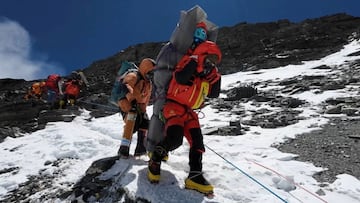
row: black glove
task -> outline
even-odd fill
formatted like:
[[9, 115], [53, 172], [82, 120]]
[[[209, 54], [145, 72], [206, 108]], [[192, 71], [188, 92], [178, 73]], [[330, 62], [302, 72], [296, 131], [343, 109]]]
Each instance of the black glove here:
[[210, 61], [211, 60], [206, 59], [204, 63], [204, 71], [203, 71], [205, 76], [209, 74], [214, 68], [216, 68], [215, 64]]
[[212, 85], [217, 82], [220, 78], [221, 76], [218, 72], [216, 67], [214, 68], [206, 75], [205, 74], [205, 79]]
[[132, 100], [131, 103], [131, 107], [130, 112], [137, 112], [137, 101], [136, 100]]

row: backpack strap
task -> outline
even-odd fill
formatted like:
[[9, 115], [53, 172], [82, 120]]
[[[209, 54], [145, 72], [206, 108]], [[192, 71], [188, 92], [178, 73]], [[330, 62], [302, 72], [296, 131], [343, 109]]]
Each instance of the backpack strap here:
[[137, 69], [133, 68], [135, 69], [130, 69], [126, 71], [123, 75], [120, 76], [120, 81], [124, 81], [123, 80], [128, 73], [132, 73], [136, 72], [136, 75], [137, 77], [135, 85], [136, 85], [138, 84], [140, 80], [144, 80], [143, 76], [141, 74], [138, 69]]
[[136, 70], [137, 74], [137, 80], [135, 84], [136, 86], [138, 84], [140, 80], [146, 80], [144, 78], [138, 70]]
[[132, 68], [131, 68], [129, 69], [120, 76], [120, 79], [122, 79], [129, 73], [133, 72], [137, 72], [137, 76], [139, 73], [138, 69]]

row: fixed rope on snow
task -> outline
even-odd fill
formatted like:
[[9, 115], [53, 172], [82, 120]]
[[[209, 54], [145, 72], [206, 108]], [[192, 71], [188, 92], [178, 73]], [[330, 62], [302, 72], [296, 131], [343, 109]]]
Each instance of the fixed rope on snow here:
[[[206, 149], [207, 148], [225, 161], [231, 165], [242, 173], [249, 178], [258, 184], [272, 194], [282, 201], [287, 203], [287, 201], [274, 192], [257, 180], [238, 167], [211, 148], [209, 146], [205, 145]], [[91, 105], [94, 105], [99, 106], [104, 108], [109, 109], [115, 112], [119, 112], [119, 109], [111, 106], [99, 104], [98, 103], [86, 102], [82, 100], [81, 100], [77, 102], [79, 102]], [[327, 203], [328, 202], [324, 200], [318, 196], [311, 192], [307, 190], [307, 189], [292, 181], [290, 181], [292, 183], [298, 187], [304, 190], [310, 194], [314, 196], [325, 203]], [[289, 181], [288, 179], [279, 173], [274, 170], [260, 164], [254, 161], [249, 160], [247, 160], [252, 162], [255, 164], [267, 169], [284, 178], [288, 181]]]
[[222, 156], [214, 150], [205, 144], [206, 145], [204, 146], [213, 152], [218, 156], [231, 165], [242, 173], [249, 178], [261, 186], [269, 192], [275, 196], [283, 202], [287, 203], [287, 201], [274, 192], [257, 180], [245, 172], [228, 160]]
[[276, 171], [275, 170], [263, 165], [252, 160], [250, 160], [246, 159], [246, 160], [251, 162], [268, 170], [274, 173], [283, 178], [289, 182], [302, 189], [313, 196], [325, 203], [326, 203], [328, 202], [317, 195], [308, 190], [300, 185], [296, 183], [292, 180], [281, 174]]

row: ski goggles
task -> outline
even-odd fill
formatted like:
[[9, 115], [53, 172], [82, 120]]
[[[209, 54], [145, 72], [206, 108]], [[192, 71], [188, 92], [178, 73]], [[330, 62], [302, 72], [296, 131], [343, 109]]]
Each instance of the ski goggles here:
[[196, 28], [194, 34], [194, 39], [203, 42], [201, 41], [205, 41], [207, 38], [206, 30], [202, 28]]

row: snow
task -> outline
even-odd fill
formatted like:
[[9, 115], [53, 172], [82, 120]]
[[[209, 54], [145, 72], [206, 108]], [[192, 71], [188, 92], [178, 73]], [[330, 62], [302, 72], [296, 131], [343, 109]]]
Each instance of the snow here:
[[[103, 174], [100, 178], [109, 179], [122, 172], [125, 167], [129, 167], [128, 172], [122, 175], [117, 184], [125, 188], [130, 195], [142, 197], [153, 202], [273, 202], [360, 202], [360, 181], [354, 177], [347, 174], [339, 174], [336, 181], [323, 187], [311, 175], [324, 169], [307, 162], [294, 161], [295, 154], [282, 153], [271, 145], [282, 142], [287, 138], [293, 138], [298, 134], [309, 132], [318, 129], [324, 124], [328, 122], [326, 115], [319, 114], [319, 104], [329, 98], [348, 96], [360, 93], [346, 88], [342, 90], [333, 90], [315, 94], [312, 90], [291, 96], [307, 101], [312, 105], [303, 107], [302, 120], [295, 124], [275, 129], [265, 129], [255, 126], [250, 126], [250, 130], [243, 135], [228, 137], [213, 135], [204, 137], [206, 152], [203, 159], [205, 176], [215, 186], [215, 195], [214, 199], [208, 199], [194, 191], [184, 190], [184, 182], [188, 172], [188, 151], [189, 147], [185, 140], [183, 145], [170, 154], [168, 162], [162, 164], [162, 174], [160, 183], [156, 185], [150, 184], [146, 178], [147, 165], [145, 160], [118, 160], [110, 170]], [[16, 138], [8, 138], [0, 144], [0, 170], [14, 167], [18, 167], [18, 172], [14, 174], [10, 173], [0, 174], [0, 199], [8, 192], [14, 189], [27, 180], [30, 175], [46, 174], [53, 175], [61, 169], [62, 173], [53, 181], [57, 187], [65, 187], [66, 183], [74, 183], [80, 179], [93, 161], [103, 158], [116, 155], [119, 146], [123, 123], [120, 115], [116, 114], [101, 118], [90, 118], [89, 112], [83, 109], [83, 113], [71, 122], [56, 122], [48, 123], [45, 129]], [[239, 82], [249, 84], [261, 81], [281, 80], [289, 78], [307, 75], [324, 75], [334, 72], [328, 69], [312, 69], [321, 65], [335, 66], [343, 64], [347, 61], [360, 59], [360, 56], [346, 56], [360, 50], [360, 45], [358, 41], [353, 41], [338, 52], [318, 60], [305, 62], [301, 65], [290, 65], [272, 69], [248, 72], [241, 72], [223, 76], [222, 83], [222, 90], [237, 86]], [[203, 129], [227, 125], [230, 120], [237, 119], [244, 119], [226, 112], [220, 112], [207, 106], [202, 110], [204, 117], [200, 120]], [[248, 110], [261, 108], [249, 102], [239, 107]], [[134, 151], [136, 139], [135, 133], [130, 151]], [[325, 193], [321, 196], [315, 193], [321, 189]], [[60, 159], [58, 165], [48, 164]], [[276, 111], [279, 109], [264, 105], [268, 108]], [[278, 86], [265, 87], [277, 90]], [[151, 105], [148, 109], [150, 116], [152, 112]], [[32, 198], [36, 199], [39, 194], [33, 194]], [[44, 193], [52, 187], [41, 192]]]

